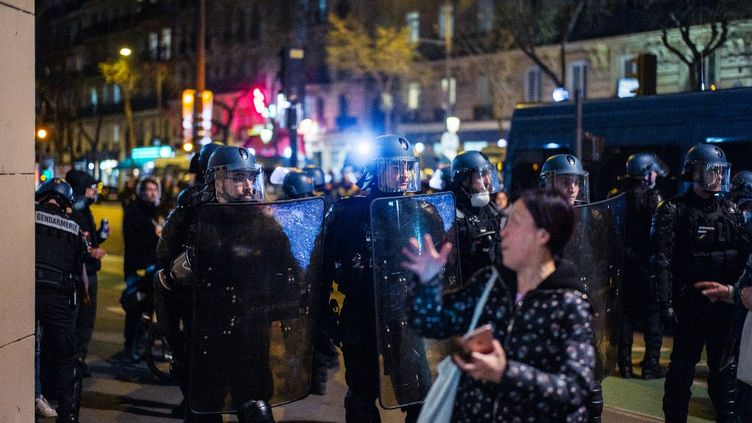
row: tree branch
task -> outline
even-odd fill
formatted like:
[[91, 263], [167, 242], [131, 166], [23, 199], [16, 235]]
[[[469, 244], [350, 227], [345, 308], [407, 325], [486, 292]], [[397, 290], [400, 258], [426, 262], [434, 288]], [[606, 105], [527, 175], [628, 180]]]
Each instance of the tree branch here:
[[692, 66], [692, 61], [686, 58], [682, 52], [675, 47], [669, 43], [667, 36], [667, 28], [662, 29], [661, 39], [665, 47], [674, 54], [684, 63], [688, 66]]

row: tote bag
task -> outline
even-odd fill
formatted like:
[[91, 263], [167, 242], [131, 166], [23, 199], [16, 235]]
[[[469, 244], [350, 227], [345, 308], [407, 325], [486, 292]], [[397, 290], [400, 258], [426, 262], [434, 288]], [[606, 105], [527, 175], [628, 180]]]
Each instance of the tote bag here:
[[739, 353], [737, 373], [737, 379], [749, 385], [752, 385], [752, 311], [748, 311], [746, 316], [741, 335]]
[[[437, 367], [438, 375], [431, 387], [424, 401], [417, 423], [447, 423], [451, 422], [454, 403], [461, 374], [459, 369], [452, 360], [450, 355], [441, 361]], [[491, 290], [499, 275], [494, 267], [491, 278], [488, 281], [481, 296], [476, 304], [472, 320], [467, 332], [473, 331], [477, 325], [481, 313], [486, 303]]]

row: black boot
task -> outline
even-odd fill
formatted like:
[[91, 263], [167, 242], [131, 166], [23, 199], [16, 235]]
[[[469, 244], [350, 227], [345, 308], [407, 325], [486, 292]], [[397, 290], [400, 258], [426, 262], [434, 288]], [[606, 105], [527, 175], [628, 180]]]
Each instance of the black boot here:
[[241, 406], [238, 415], [239, 423], [275, 423], [271, 408], [267, 402], [262, 400], [251, 400]]
[[368, 400], [364, 398], [356, 397], [349, 390], [345, 397], [346, 423], [380, 423], [380, 417], [379, 412], [374, 403], [375, 399]]
[[646, 358], [641, 363], [642, 372], [641, 376], [643, 380], [650, 380], [657, 379], [665, 377], [665, 370], [660, 366], [658, 357]]

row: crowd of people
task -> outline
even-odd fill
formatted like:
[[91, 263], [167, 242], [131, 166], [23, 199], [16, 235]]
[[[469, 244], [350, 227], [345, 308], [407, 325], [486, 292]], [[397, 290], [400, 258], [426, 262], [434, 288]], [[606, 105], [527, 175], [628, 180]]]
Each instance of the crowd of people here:
[[[540, 169], [539, 188], [520, 193], [513, 199], [504, 191], [496, 168], [481, 151], [464, 151], [454, 158], [437, 185], [420, 179], [419, 162], [408, 139], [388, 134], [375, 139], [373, 157], [360, 175], [346, 168], [339, 183], [316, 166], [277, 169], [268, 180], [251, 152], [243, 148], [208, 143], [194, 157], [190, 167], [196, 180], [165, 207], [160, 180], [149, 176], [131, 183], [123, 218], [125, 288], [120, 299], [125, 313], [123, 360], [140, 361], [152, 316], [174, 352], [172, 371], [185, 399], [172, 413], [188, 422], [220, 422], [226, 395], [242, 421], [273, 422], [270, 408], [280, 394], [269, 370], [267, 388], [207, 377], [197, 382], [190, 374], [217, 373], [195, 351], [210, 352], [206, 340], [193, 339], [196, 307], [213, 307], [193, 293], [214, 283], [229, 291], [225, 335], [248, 333], [233, 326], [256, 317], [254, 338], [220, 342], [229, 354], [253, 354], [262, 368], [270, 363], [270, 326], [281, 323], [286, 346], [303, 330], [312, 354], [285, 351], [288, 368], [310, 381], [310, 393], [324, 395], [328, 368], [337, 362], [337, 346], [343, 354], [347, 389], [344, 404], [347, 422], [379, 422], [378, 400], [402, 408], [407, 422], [421, 421], [421, 404], [432, 385], [423, 339], [461, 337], [472, 326], [490, 325], [491, 341], [480, 351], [465, 339], [452, 359], [461, 372], [450, 421], [600, 421], [603, 404], [600, 382], [605, 375], [596, 334], [597, 316], [606, 314], [576, 261], [563, 251], [585, 221], [577, 219], [577, 208], [589, 206], [589, 175], [579, 158], [567, 153], [549, 157]], [[618, 373], [625, 378], [636, 377], [632, 362], [632, 341], [636, 329], [645, 334], [645, 353], [640, 365], [642, 379], [666, 378], [663, 410], [667, 422], [686, 422], [695, 368], [705, 347], [709, 371], [708, 390], [719, 422], [752, 422], [752, 387], [744, 375], [752, 371], [738, 354], [750, 340], [742, 334], [752, 306], [752, 172], [741, 171], [731, 178], [730, 164], [719, 146], [702, 143], [689, 149], [678, 175], [687, 190], [667, 200], [656, 189], [656, 180], [670, 171], [652, 152], [629, 156], [620, 185], [608, 195], [624, 203], [624, 252], [619, 293], [622, 310], [616, 327]], [[74, 170], [43, 183], [36, 192], [37, 294], [36, 412], [66, 422], [77, 422], [82, 379], [88, 373], [86, 358], [96, 316], [97, 278], [109, 229], [105, 220], [97, 227], [89, 206], [96, 200], [97, 180], [85, 172]], [[281, 247], [254, 244], [239, 235], [216, 248], [256, 259], [247, 249], [275, 249], [276, 259], [264, 259], [271, 272], [303, 287], [294, 307], [260, 315], [252, 304], [261, 293], [217, 278], [212, 268], [236, 262], [214, 263], [198, 244], [201, 206], [285, 200], [302, 201], [322, 197], [326, 214], [308, 216], [314, 243], [290, 228], [278, 228]], [[195, 383], [211, 383], [218, 409], [196, 409], [208, 396], [197, 393]], [[673, 334], [673, 348], [667, 373], [659, 362], [664, 333]], [[314, 322], [297, 327], [294, 312], [313, 309]], [[329, 301], [334, 285], [345, 296], [342, 305]], [[287, 262], [280, 255], [306, 244], [308, 253], [291, 254]], [[412, 196], [422, 191], [449, 192], [453, 195]], [[453, 210], [449, 221], [441, 212], [447, 204]], [[317, 264], [305, 270], [300, 257]], [[247, 305], [236, 310], [236, 295]], [[228, 214], [228, 224], [244, 225]], [[57, 399], [57, 410], [45, 398]], [[276, 230], [272, 219], [265, 229]], [[255, 219], [269, 219], [268, 211]]]

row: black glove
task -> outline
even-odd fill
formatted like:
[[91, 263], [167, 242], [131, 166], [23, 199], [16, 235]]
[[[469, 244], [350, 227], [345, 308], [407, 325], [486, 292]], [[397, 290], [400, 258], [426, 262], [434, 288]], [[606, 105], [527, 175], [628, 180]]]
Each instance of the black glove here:
[[672, 303], [670, 302], [663, 302], [659, 304], [661, 315], [661, 319], [664, 327], [676, 327], [678, 324], [678, 317], [676, 313]]

